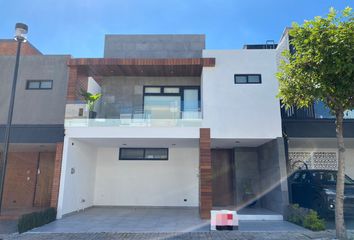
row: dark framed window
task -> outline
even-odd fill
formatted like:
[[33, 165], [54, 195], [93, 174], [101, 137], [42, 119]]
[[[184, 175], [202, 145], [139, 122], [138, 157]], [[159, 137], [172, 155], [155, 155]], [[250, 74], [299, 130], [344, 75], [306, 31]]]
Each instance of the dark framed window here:
[[168, 160], [168, 148], [120, 148], [119, 153], [119, 160]]
[[235, 84], [260, 84], [262, 83], [261, 74], [235, 74], [234, 76], [234, 80]]
[[29, 90], [47, 90], [52, 89], [53, 85], [53, 80], [27, 80], [26, 85], [26, 89]]
[[201, 106], [200, 101], [200, 86], [144, 86], [143, 95], [143, 107], [144, 113], [149, 114], [151, 119], [176, 119], [185, 118], [183, 119], [192, 118], [198, 118]]

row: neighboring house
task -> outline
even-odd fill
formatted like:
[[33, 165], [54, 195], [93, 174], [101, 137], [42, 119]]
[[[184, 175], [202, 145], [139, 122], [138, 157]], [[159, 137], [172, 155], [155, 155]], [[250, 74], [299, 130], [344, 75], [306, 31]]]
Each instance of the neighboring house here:
[[[318, 101], [308, 108], [299, 109], [293, 108], [288, 109], [282, 108], [282, 122], [284, 135], [287, 139], [288, 165], [290, 173], [304, 161], [310, 169], [324, 169], [337, 170], [337, 144], [335, 126], [335, 116], [332, 115], [329, 110], [322, 102]], [[354, 179], [354, 111], [348, 111], [345, 113], [344, 128], [344, 134], [346, 150], [345, 154], [346, 160], [346, 174]], [[289, 43], [289, 29], [286, 29], [279, 43], [277, 60], [279, 61], [281, 52], [287, 49], [294, 51]]]
[[[7, 216], [17, 216], [25, 212], [30, 212], [36, 209], [52, 206], [56, 207], [55, 189], [59, 187], [58, 182], [53, 182], [54, 168], [59, 175], [62, 143], [64, 138], [64, 119], [68, 73], [66, 63], [70, 56], [58, 55], [44, 55], [28, 42], [22, 45], [20, 64], [14, 108], [9, 151], [5, 181], [2, 209], [1, 214]], [[0, 40], [0, 139], [1, 149], [3, 149], [4, 134], [7, 121], [8, 108], [14, 71], [17, 42], [13, 40]]]
[[[256, 208], [270, 210], [280, 215], [288, 201], [286, 162], [281, 124], [280, 102], [277, 98], [278, 85], [275, 75], [277, 70], [275, 45], [268, 49], [216, 50], [205, 50], [205, 35], [106, 35], [104, 58], [69, 59], [69, 78], [66, 111], [64, 144], [57, 217], [92, 206], [172, 206], [199, 207], [201, 218], [208, 218], [212, 208], [241, 208], [257, 198]], [[81, 88], [94, 93], [102, 93], [102, 99], [96, 105], [97, 119], [89, 119], [85, 105], [79, 94]]]

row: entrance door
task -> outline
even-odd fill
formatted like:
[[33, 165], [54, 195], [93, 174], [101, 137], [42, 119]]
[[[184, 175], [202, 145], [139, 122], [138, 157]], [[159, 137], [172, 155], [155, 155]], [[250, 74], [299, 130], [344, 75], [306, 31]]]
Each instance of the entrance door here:
[[49, 207], [50, 205], [51, 194], [53, 177], [54, 171], [54, 165], [55, 153], [45, 152], [41, 153], [40, 152], [37, 173], [37, 180], [35, 190], [35, 194], [34, 201], [33, 203], [34, 207]]
[[234, 194], [235, 190], [234, 185], [234, 171], [233, 156], [231, 150], [225, 149], [220, 149], [222, 150], [216, 149], [211, 151], [212, 162], [213, 184], [212, 182], [213, 192], [213, 206], [220, 207], [234, 205]]

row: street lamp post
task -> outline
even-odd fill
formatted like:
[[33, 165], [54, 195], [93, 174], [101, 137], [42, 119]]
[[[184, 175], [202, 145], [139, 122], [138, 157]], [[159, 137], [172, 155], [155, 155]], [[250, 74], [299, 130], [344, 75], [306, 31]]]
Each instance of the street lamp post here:
[[4, 139], [4, 149], [2, 163], [1, 179], [0, 188], [0, 216], [2, 212], [3, 194], [4, 186], [6, 170], [8, 155], [11, 128], [15, 97], [17, 80], [18, 72], [20, 57], [20, 52], [22, 43], [27, 41], [26, 36], [28, 29], [28, 25], [21, 23], [16, 23], [15, 28], [15, 36], [14, 38], [17, 42], [17, 46], [16, 59], [12, 87], [10, 98], [10, 102], [8, 112], [8, 116]]

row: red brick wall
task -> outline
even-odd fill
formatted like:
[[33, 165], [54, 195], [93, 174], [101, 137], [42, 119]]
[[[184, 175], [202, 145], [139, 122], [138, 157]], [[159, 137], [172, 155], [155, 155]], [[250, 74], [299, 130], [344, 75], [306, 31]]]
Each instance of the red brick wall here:
[[87, 90], [88, 86], [88, 76], [87, 76], [80, 71], [79, 71], [77, 67], [73, 66], [69, 66], [69, 77], [67, 93], [67, 100], [72, 101], [78, 100], [81, 99], [80, 92], [81, 89]]
[[59, 193], [60, 183], [61, 167], [62, 161], [63, 147], [63, 143], [57, 143], [56, 150], [55, 160], [54, 167], [54, 172], [52, 188], [51, 197], [51, 201], [50, 206], [53, 207], [57, 208], [58, 202]]
[[[2, 209], [15, 209], [32, 208], [33, 206], [40, 207], [48, 207], [50, 202], [51, 196], [53, 173], [54, 157], [54, 153], [46, 152], [41, 153], [37, 152], [10, 152], [8, 158], [7, 165], [4, 188], [3, 202]], [[37, 172], [38, 166], [41, 172], [38, 176]]]
[[2, 208], [8, 209], [9, 208], [31, 208], [33, 204], [35, 186], [36, 182], [37, 167], [38, 161], [38, 152], [21, 152], [19, 153], [13, 152], [9, 154], [7, 164], [6, 174], [5, 179], [3, 199], [3, 203]]
[[[8, 41], [0, 41], [0, 55], [16, 55], [17, 47], [17, 42], [14, 40], [10, 40]], [[23, 43], [21, 49], [21, 55], [41, 55], [41, 53], [27, 42], [25, 43]]]
[[211, 152], [211, 147], [210, 128], [200, 128], [200, 147], [199, 151], [200, 157], [199, 161], [200, 181], [200, 190], [199, 188], [200, 193], [199, 198], [200, 196], [200, 217], [203, 219], [210, 219], [210, 211], [212, 208], [212, 175]]

